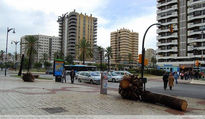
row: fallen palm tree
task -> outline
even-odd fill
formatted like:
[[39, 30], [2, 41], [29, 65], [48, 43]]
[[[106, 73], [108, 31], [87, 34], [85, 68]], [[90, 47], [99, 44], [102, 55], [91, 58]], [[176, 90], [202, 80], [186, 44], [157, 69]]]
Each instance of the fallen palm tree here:
[[177, 98], [165, 95], [154, 93], [153, 93], [149, 91], [144, 91], [143, 88], [143, 82], [136, 76], [125, 76], [121, 82], [120, 83], [119, 88], [119, 92], [122, 97], [122, 98], [134, 100], [138, 100], [155, 104], [160, 104], [179, 110], [186, 111], [188, 105], [186, 100], [184, 100]]

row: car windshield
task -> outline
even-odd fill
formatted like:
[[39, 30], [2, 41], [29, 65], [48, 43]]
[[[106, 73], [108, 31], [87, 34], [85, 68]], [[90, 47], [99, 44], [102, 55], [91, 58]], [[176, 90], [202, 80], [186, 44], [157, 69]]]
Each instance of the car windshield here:
[[101, 75], [95, 72], [93, 72], [92, 71], [91, 76], [99, 76]]
[[112, 76], [118, 76], [118, 74], [114, 72], [112, 72]]

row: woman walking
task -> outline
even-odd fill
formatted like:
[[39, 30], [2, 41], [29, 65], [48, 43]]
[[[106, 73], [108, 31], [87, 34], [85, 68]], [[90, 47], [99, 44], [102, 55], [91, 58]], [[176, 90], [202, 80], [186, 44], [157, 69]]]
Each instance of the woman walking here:
[[169, 76], [169, 78], [168, 78], [170, 90], [172, 90], [172, 88], [174, 85], [174, 78], [172, 73], [170, 73]]

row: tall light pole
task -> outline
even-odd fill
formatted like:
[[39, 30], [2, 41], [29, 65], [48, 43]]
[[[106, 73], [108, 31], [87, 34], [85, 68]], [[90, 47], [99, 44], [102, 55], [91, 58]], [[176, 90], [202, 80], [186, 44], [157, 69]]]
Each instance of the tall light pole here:
[[[6, 44], [6, 51], [5, 64], [7, 62], [7, 58], [8, 46], [8, 33], [12, 30], [14, 34], [15, 32], [15, 28], [11, 28], [7, 27], [7, 31]], [[7, 73], [7, 63], [5, 66], [5, 77]]]
[[16, 72], [16, 66], [17, 68], [16, 64], [17, 60], [17, 46], [20, 41], [12, 41], [11, 44], [13, 44], [14, 42], [15, 46], [15, 59], [14, 57], [15, 70]]

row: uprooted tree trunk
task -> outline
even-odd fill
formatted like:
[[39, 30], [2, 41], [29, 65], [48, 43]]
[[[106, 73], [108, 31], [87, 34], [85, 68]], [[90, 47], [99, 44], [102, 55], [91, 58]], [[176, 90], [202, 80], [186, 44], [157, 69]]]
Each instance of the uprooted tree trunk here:
[[176, 109], [184, 111], [186, 111], [187, 107], [188, 106], [187, 101], [173, 97], [160, 94], [154, 93], [148, 91], [144, 91], [143, 88], [143, 82], [136, 76], [126, 76], [122, 78], [124, 79], [120, 82], [119, 88], [119, 92], [122, 97], [122, 98], [134, 100], [138, 100], [155, 104], [159, 103], [160, 104]]
[[22, 78], [24, 82], [34, 82], [34, 78], [35, 79], [33, 75], [30, 73], [26, 73], [22, 75], [24, 76]]

